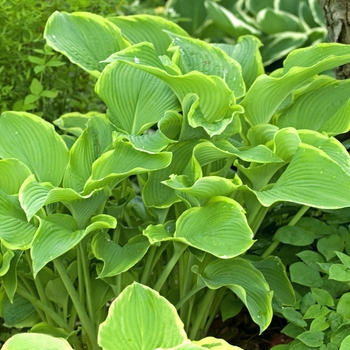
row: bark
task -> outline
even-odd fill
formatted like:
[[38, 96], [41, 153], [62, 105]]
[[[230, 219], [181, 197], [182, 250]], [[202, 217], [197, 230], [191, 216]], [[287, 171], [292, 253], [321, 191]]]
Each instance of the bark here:
[[[329, 41], [341, 43], [346, 44], [350, 44], [350, 0], [319, 0], [320, 5], [323, 9], [324, 14], [327, 28]], [[338, 79], [345, 79], [350, 78], [350, 63], [339, 67], [334, 70]]]

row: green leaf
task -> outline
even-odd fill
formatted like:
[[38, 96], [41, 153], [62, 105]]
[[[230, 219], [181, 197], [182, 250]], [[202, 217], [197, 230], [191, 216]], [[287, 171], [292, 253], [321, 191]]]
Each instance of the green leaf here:
[[341, 343], [339, 350], [347, 350], [350, 346], [350, 335], [349, 335], [345, 337]]
[[101, 156], [105, 150], [112, 142], [112, 133], [114, 129], [105, 115], [94, 115], [96, 116], [91, 116], [87, 122], [87, 126], [78, 139], [71, 148], [69, 162], [67, 166], [63, 181], [63, 185], [73, 189], [78, 192], [82, 192], [86, 182], [91, 175], [93, 162]]
[[9, 302], [11, 301], [4, 295], [4, 291], [0, 295], [0, 302], [1, 316], [3, 320], [3, 326], [8, 328], [15, 327], [17, 328], [30, 327], [34, 325], [39, 322], [39, 317], [32, 303], [20, 295], [19, 294], [15, 294], [13, 302]]
[[261, 56], [259, 49], [262, 45], [261, 41], [257, 37], [250, 35], [239, 36], [235, 45], [223, 44], [211, 44], [218, 47], [224, 51], [241, 65], [243, 78], [247, 89], [251, 88], [250, 87], [258, 76], [264, 73], [264, 69]]
[[260, 10], [256, 17], [256, 20], [263, 32], [269, 35], [286, 32], [288, 31], [293, 32], [298, 32], [300, 29], [300, 23], [298, 18], [290, 13], [284, 11], [268, 8]]
[[[242, 301], [246, 306], [254, 322], [260, 326], [260, 332], [264, 331], [271, 322], [273, 312], [271, 304], [272, 294], [266, 281], [260, 271], [255, 268], [251, 263], [244, 259], [240, 258], [235, 258], [227, 260], [216, 259], [208, 264], [200, 275], [201, 278], [210, 289], [217, 289], [224, 286], [233, 291]], [[198, 268], [195, 266], [192, 271], [199, 275]]]
[[270, 288], [273, 292], [273, 298], [276, 299], [284, 305], [293, 305], [295, 302], [295, 293], [292, 285], [286, 272], [286, 269], [281, 260], [281, 259], [276, 256], [270, 257], [263, 260], [255, 261], [251, 261], [254, 267], [255, 267], [262, 273], [268, 284]]
[[336, 256], [336, 252], [343, 251], [345, 245], [343, 237], [337, 234], [330, 234], [332, 235], [328, 236], [322, 238], [317, 241], [317, 250], [326, 258], [327, 262]]
[[255, 15], [261, 10], [267, 8], [274, 8], [274, 0], [247, 0], [246, 3], [247, 9], [252, 13]]
[[79, 229], [76, 221], [71, 216], [63, 214], [52, 214], [40, 220], [40, 226], [33, 241], [31, 252], [33, 263], [33, 272], [34, 276], [49, 262], [62, 255], [74, 247], [90, 232], [103, 228], [115, 228], [116, 224], [116, 220], [108, 215], [99, 215], [91, 219], [91, 224], [85, 229]]
[[28, 167], [17, 159], [13, 159], [9, 158], [9, 159], [0, 160], [0, 172], [1, 176], [0, 183], [0, 189], [6, 193], [10, 195], [14, 194], [18, 194], [19, 190], [21, 186], [24, 181], [31, 173]]
[[226, 52], [215, 46], [209, 44], [204, 41], [190, 38], [171, 33], [168, 33], [173, 41], [173, 46], [169, 50], [174, 51], [173, 62], [174, 60], [184, 74], [189, 73], [192, 71], [199, 71], [206, 75], [214, 75], [222, 78], [233, 92], [236, 98], [242, 97], [245, 93], [245, 87], [242, 75], [242, 69], [239, 63], [226, 54]]
[[306, 246], [312, 244], [315, 238], [315, 234], [311, 231], [309, 231], [297, 226], [290, 226], [286, 225], [288, 226], [283, 226], [278, 229], [273, 238], [273, 240], [277, 240], [283, 243], [298, 246]]
[[106, 235], [98, 234], [93, 237], [91, 245], [93, 253], [97, 259], [102, 260], [104, 263], [103, 269], [98, 276], [99, 278], [116, 276], [132, 268], [135, 264], [139, 262], [147, 252], [150, 245], [148, 239], [142, 235], [138, 235], [130, 239], [123, 247], [112, 241]]
[[112, 188], [121, 181], [129, 176], [165, 168], [170, 164], [172, 156], [171, 152], [153, 153], [154, 152], [141, 151], [134, 148], [131, 143], [127, 142], [120, 138], [114, 142], [114, 149], [106, 152], [92, 164], [92, 173], [90, 178], [85, 185], [84, 193], [90, 193], [92, 190], [106, 186]]
[[312, 296], [319, 305], [330, 306], [334, 306], [334, 302], [333, 298], [329, 292], [324, 289], [316, 288], [312, 288], [311, 291], [312, 292]]
[[82, 114], [78, 112], [70, 112], [72, 113], [67, 113], [61, 116], [60, 118], [53, 121], [53, 124], [60, 128], [60, 129], [65, 131], [77, 137], [79, 137], [83, 131], [85, 129], [90, 118], [95, 115], [99, 116], [101, 114], [99, 114], [95, 112], [90, 112], [86, 114]]
[[[179, 345], [184, 342], [187, 338], [186, 334], [183, 328], [183, 324], [178, 315], [174, 306], [150, 288], [137, 283], [133, 283], [124, 289], [124, 290], [113, 302], [110, 307], [107, 318], [99, 327], [98, 342], [101, 347], [105, 350], [113, 350], [118, 343], [118, 349], [123, 350], [127, 350], [137, 348], [141, 348], [145, 350], [153, 350], [160, 347], [169, 348]], [[135, 327], [135, 319], [137, 324]], [[123, 332], [119, 332], [122, 328]]]
[[242, 350], [241, 348], [231, 345], [224, 340], [223, 339], [219, 339], [212, 337], [207, 337], [197, 341], [193, 341], [193, 343], [202, 347], [203, 348], [205, 348], [217, 350]]
[[312, 287], [321, 287], [323, 284], [323, 280], [321, 277], [320, 273], [316, 270], [305, 264], [301, 262], [295, 262], [297, 263], [293, 263], [290, 267], [290, 271], [291, 281], [305, 286]]
[[51, 15], [46, 24], [44, 33], [44, 37], [49, 45], [57, 51], [62, 53], [68, 57], [71, 61], [90, 73], [95, 76], [99, 76], [105, 65], [99, 62], [105, 59], [113, 53], [126, 48], [129, 44], [123, 37], [119, 29], [111, 22], [98, 15], [86, 12], [76, 12], [71, 14], [56, 11]]
[[15, 249], [25, 250], [29, 248], [37, 228], [36, 226], [28, 222], [25, 213], [21, 207], [17, 197], [9, 195], [0, 190], [0, 240], [8, 249], [17, 250]]
[[301, 334], [297, 336], [297, 340], [298, 339], [304, 343], [306, 345], [312, 347], [319, 347], [325, 342], [323, 342], [325, 335], [323, 332], [317, 331], [313, 331], [309, 330], [311, 331], [306, 331]]
[[167, 50], [171, 43], [171, 40], [165, 31], [173, 32], [172, 33], [184, 36], [189, 36], [180, 26], [173, 22], [161, 17], [143, 14], [138, 15], [112, 17], [107, 18], [120, 29], [122, 34], [133, 44], [141, 43], [146, 41], [152, 43], [158, 55], [163, 55], [167, 53]]
[[36, 333], [19, 333], [21, 334], [16, 334], [6, 341], [2, 348], [4, 350], [28, 349], [35, 350], [40, 350], [45, 348], [47, 350], [74, 350], [70, 345], [65, 339], [61, 338], [56, 338], [52, 336], [44, 334]]
[[260, 31], [245, 22], [241, 20], [237, 17], [231, 12], [225, 8], [210, 0], [206, 0], [205, 3], [208, 15], [211, 20], [221, 29], [226, 33], [235, 38], [237, 38], [243, 35], [250, 34], [255, 35], [259, 37]]
[[[306, 144], [300, 144], [292, 160], [284, 172], [271, 189], [267, 189], [256, 193], [259, 200], [264, 206], [269, 206], [278, 201], [285, 201], [299, 203], [305, 205], [321, 208], [335, 209], [350, 206], [350, 199], [349, 170], [342, 167], [332, 159], [323, 151], [318, 148], [310, 146]], [[337, 193], [334, 192], [334, 188], [337, 188]], [[330, 179], [326, 183], [325, 179]]]
[[194, 36], [200, 27], [206, 19], [207, 13], [204, 4], [204, 0], [192, 0], [190, 4], [187, 0], [170, 0], [166, 2], [166, 11], [174, 11], [179, 14], [181, 19], [179, 23], [186, 31], [188, 33], [192, 36]]
[[294, 50], [302, 46], [308, 40], [308, 36], [304, 33], [294, 32], [287, 31], [289, 32], [276, 33], [268, 36], [262, 40], [263, 45], [261, 49], [261, 54], [265, 67], [280, 59], [283, 58]]
[[68, 162], [68, 151], [64, 142], [61, 138], [55, 131], [52, 125], [37, 116], [23, 112], [4, 112], [0, 118], [0, 158], [16, 158], [27, 166], [30, 170], [37, 178], [40, 182], [50, 182], [56, 186], [61, 182], [64, 170]]
[[309, 129], [321, 132], [325, 132], [330, 135], [335, 135], [349, 131], [350, 123], [348, 119], [348, 115], [350, 110], [350, 101], [348, 93], [350, 81], [339, 81], [334, 79], [326, 82], [321, 86], [315, 86], [313, 90], [308, 90], [297, 98], [290, 107], [285, 110], [278, 118], [276, 123], [280, 128], [291, 126], [297, 129]]
[[188, 209], [179, 217], [176, 223], [176, 229], [174, 237], [184, 243], [209, 253], [215, 256], [227, 259], [234, 257], [243, 253], [254, 243], [253, 234], [247, 223], [243, 208], [238, 203], [231, 199], [226, 197], [215, 196], [210, 198], [204, 206]]
[[180, 105], [178, 100], [173, 91], [167, 85], [156, 77], [131, 65], [118, 61], [107, 66], [101, 75], [96, 85], [96, 92], [108, 106], [107, 114], [112, 123], [119, 129], [127, 133], [134, 134], [140, 134], [162, 119], [166, 110], [180, 110]]
[[[295, 50], [289, 54], [284, 63], [283, 74], [281, 77], [277, 77], [262, 75], [258, 77], [247, 93], [242, 103], [248, 121], [253, 125], [264, 123], [268, 123], [273, 115], [281, 104], [290, 93], [307, 79], [317, 74], [340, 65], [347, 64], [350, 60], [350, 48], [346, 45], [334, 43], [325, 43], [316, 45], [312, 47]], [[257, 105], [256, 100], [265, 102]]]
[[185, 97], [190, 93], [195, 93], [199, 98], [199, 106], [204, 119], [210, 122], [221, 121], [222, 119], [230, 117], [231, 108], [235, 101], [233, 93], [228, 87], [224, 80], [217, 76], [207, 76], [202, 73], [195, 71], [182, 75], [172, 75], [166, 72], [164, 67], [151, 44], [147, 43], [140, 43], [111, 56], [106, 62], [112, 62], [115, 60], [121, 60], [139, 69], [152, 74], [167, 83], [174, 92], [180, 101], [183, 102]]
[[29, 88], [32, 94], [35, 95], [40, 95], [43, 90], [43, 87], [41, 83], [35, 78], [34, 77]]

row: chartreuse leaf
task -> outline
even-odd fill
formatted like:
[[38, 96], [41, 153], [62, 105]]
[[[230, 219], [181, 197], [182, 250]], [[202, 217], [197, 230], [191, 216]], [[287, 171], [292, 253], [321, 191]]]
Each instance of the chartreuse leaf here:
[[226, 52], [229, 56], [235, 60], [241, 65], [243, 78], [247, 89], [251, 88], [250, 87], [258, 76], [264, 73], [264, 69], [261, 56], [259, 49], [262, 45], [261, 41], [257, 37], [250, 35], [245, 35], [239, 37], [235, 45], [225, 44], [212, 44]]
[[117, 343], [120, 350], [138, 349], [151, 350], [159, 348], [170, 348], [182, 344], [187, 338], [186, 334], [183, 328], [183, 324], [178, 315], [174, 306], [156, 292], [150, 288], [137, 283], [133, 283], [124, 289], [122, 293], [113, 301], [109, 309], [107, 319], [99, 326], [98, 341], [103, 350], [114, 350]]
[[[307, 79], [319, 73], [331, 68], [348, 63], [350, 60], [350, 47], [346, 45], [334, 43], [323, 43], [312, 47], [295, 50], [289, 54], [284, 63], [283, 75], [280, 77], [275, 77], [264, 75], [259, 76], [248, 91], [242, 103], [247, 120], [253, 125], [264, 123], [268, 123], [280, 105], [293, 90]], [[256, 100], [265, 102], [257, 105]]]
[[339, 350], [347, 350], [350, 346], [350, 335], [349, 335], [345, 337], [342, 341], [340, 345], [340, 346]]
[[112, 123], [119, 129], [130, 134], [140, 134], [159, 121], [167, 110], [180, 110], [180, 105], [178, 100], [174, 93], [167, 84], [148, 72], [137, 69], [135, 66], [116, 61], [110, 64], [106, 67], [98, 80], [95, 88], [97, 93], [108, 106], [107, 114]]
[[236, 98], [242, 97], [245, 93], [245, 87], [242, 75], [242, 69], [240, 64], [218, 47], [209, 44], [204, 41], [182, 36], [168, 32], [173, 41], [173, 46], [169, 50], [174, 51], [173, 61], [178, 65], [184, 75], [185, 74], [195, 70], [207, 75], [214, 75], [222, 78], [227, 84], [229, 88], [233, 91]]
[[255, 35], [259, 37], [260, 31], [243, 21], [237, 17], [231, 12], [225, 8], [210, 0], [206, 0], [205, 3], [207, 11], [209, 17], [218, 27], [231, 36], [237, 38], [243, 35], [250, 34]]
[[202, 347], [203, 348], [213, 349], [220, 350], [242, 350], [242, 349], [236, 346], [231, 345], [222, 339], [218, 339], [213, 337], [207, 337], [197, 341], [193, 341], [193, 343]]
[[184, 36], [188, 36], [188, 33], [175, 23], [159, 16], [140, 14], [140, 15], [109, 17], [108, 19], [118, 27], [126, 38], [133, 44], [135, 44], [146, 41], [152, 43], [158, 55], [165, 55], [170, 44], [171, 44], [171, 40], [165, 31]]
[[105, 150], [112, 142], [112, 133], [115, 129], [110, 123], [107, 117], [101, 114], [102, 115], [91, 116], [84, 131], [72, 147], [70, 151], [69, 163], [68, 164], [64, 176], [63, 183], [64, 187], [67, 187], [79, 192], [83, 191], [85, 183], [90, 176], [92, 171], [92, 163], [101, 156]]
[[57, 338], [49, 335], [37, 333], [20, 333], [16, 334], [6, 341], [2, 348], [4, 350], [15, 350], [24, 349], [39, 350], [43, 349], [50, 350], [74, 350], [70, 345], [65, 339], [61, 338]]
[[169, 152], [154, 153], [147, 151], [136, 150], [131, 143], [126, 141], [121, 136], [114, 141], [114, 149], [106, 152], [98, 159], [93, 163], [91, 176], [85, 186], [84, 193], [90, 193], [92, 190], [106, 186], [112, 188], [121, 181], [129, 176], [161, 169], [166, 168], [170, 163], [173, 155]]
[[235, 102], [234, 95], [222, 78], [215, 76], [208, 76], [200, 72], [193, 71], [183, 75], [172, 75], [166, 72], [164, 67], [151, 44], [144, 42], [133, 46], [111, 56], [104, 62], [112, 62], [116, 60], [121, 60], [139, 69], [149, 73], [159, 78], [169, 85], [181, 102], [182, 102], [188, 93], [195, 93], [199, 98], [199, 106], [205, 120], [211, 122], [220, 121], [225, 118], [229, 118], [231, 113], [231, 109]]
[[330, 135], [334, 135], [346, 132], [350, 129], [350, 124], [348, 116], [350, 109], [350, 101], [348, 92], [350, 88], [350, 81], [347, 80], [341, 81], [333, 79], [329, 82], [312, 90], [300, 95], [293, 103], [293, 104], [280, 115], [276, 123], [280, 128], [291, 126], [297, 129], [308, 129], [326, 133]]
[[0, 118], [0, 158], [15, 158], [26, 165], [39, 181], [46, 182], [50, 182], [56, 186], [61, 182], [64, 170], [68, 162], [68, 150], [63, 140], [55, 131], [52, 125], [35, 115], [23, 112], [4, 112]]
[[51, 214], [40, 220], [40, 225], [33, 241], [31, 252], [33, 263], [33, 272], [34, 276], [49, 262], [62, 255], [73, 248], [75, 246], [89, 233], [103, 228], [115, 228], [116, 224], [116, 219], [108, 215], [101, 214], [91, 218], [91, 224], [84, 229], [79, 229], [77, 222], [72, 216], [64, 214]]
[[150, 245], [148, 239], [142, 235], [138, 235], [130, 239], [123, 247], [112, 241], [105, 235], [101, 234], [96, 234], [93, 239], [91, 244], [92, 250], [96, 258], [103, 261], [104, 265], [102, 270], [98, 276], [99, 278], [116, 276], [117, 275], [128, 270], [141, 260], [146, 253]]
[[29, 248], [37, 228], [33, 223], [27, 221], [26, 215], [21, 207], [17, 197], [9, 195], [4, 192], [0, 188], [0, 240], [8, 249], [17, 250], [15, 249], [25, 250]]
[[181, 131], [183, 116], [176, 111], [172, 110], [165, 111], [165, 113], [163, 118], [158, 122], [156, 131], [151, 131], [142, 135], [125, 134], [120, 132], [116, 132], [117, 138], [124, 138], [130, 141], [134, 148], [138, 150], [146, 150], [150, 152], [156, 153], [160, 152], [165, 149], [168, 145], [172, 143], [176, 143]]
[[215, 259], [207, 265], [202, 273], [199, 273], [197, 265], [192, 270], [199, 275], [209, 289], [217, 289], [224, 286], [232, 290], [242, 301], [246, 306], [254, 322], [258, 324], [261, 332], [265, 330], [271, 322], [273, 314], [272, 307], [272, 293], [262, 273], [257, 269], [247, 260], [240, 258], [228, 259], [230, 260]]
[[10, 195], [14, 194], [18, 194], [20, 188], [25, 179], [31, 174], [31, 172], [28, 167], [17, 159], [7, 158], [9, 159], [0, 160], [0, 172], [1, 176], [0, 181], [0, 189], [6, 193]]
[[199, 164], [192, 160], [192, 150], [197, 141], [191, 141], [181, 142], [169, 146], [167, 150], [172, 153], [172, 160], [171, 164], [163, 169], [150, 173], [148, 179], [143, 188], [143, 199], [146, 206], [162, 208], [170, 207], [173, 203], [181, 201], [174, 190], [160, 182], [169, 179], [170, 174], [181, 174], [189, 176], [189, 181], [194, 181], [201, 176], [201, 170]]
[[[320, 208], [336, 209], [350, 206], [350, 200], [349, 171], [348, 167], [345, 169], [320, 149], [306, 144], [300, 144], [292, 160], [284, 172], [274, 185], [270, 188], [256, 193], [259, 200], [264, 206], [270, 206], [274, 203], [280, 201], [287, 201]], [[336, 187], [337, 191], [333, 191]]]
[[84, 114], [77, 112], [70, 112], [72, 113], [68, 113], [64, 114], [57, 119], [53, 121], [54, 126], [55, 125], [62, 130], [63, 130], [77, 137], [79, 137], [85, 129], [90, 118], [95, 115], [101, 115], [95, 112], [90, 112], [86, 114]]
[[70, 209], [71, 213], [77, 221], [80, 228], [85, 227], [85, 226], [92, 215], [96, 213], [100, 207], [107, 199], [110, 195], [110, 189], [106, 187], [95, 190], [84, 196], [79, 194], [70, 188], [65, 188], [55, 187], [47, 183], [38, 183], [32, 174], [23, 184], [20, 190], [19, 198], [22, 207], [26, 214], [28, 221], [44, 206], [52, 203], [61, 202]]
[[123, 49], [130, 45], [123, 37], [119, 29], [111, 22], [98, 15], [85, 12], [76, 12], [71, 14], [55, 11], [49, 18], [45, 27], [44, 36], [48, 44], [57, 51], [62, 53], [68, 57], [71, 61], [90, 73], [95, 76], [99, 76], [105, 65], [99, 62], [105, 59], [113, 53]]

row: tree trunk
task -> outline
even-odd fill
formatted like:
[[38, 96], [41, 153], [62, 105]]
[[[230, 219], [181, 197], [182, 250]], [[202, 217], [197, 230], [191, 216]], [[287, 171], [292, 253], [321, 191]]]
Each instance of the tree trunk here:
[[[350, 0], [318, 0], [323, 10], [328, 31], [329, 41], [341, 43], [346, 44], [350, 44]], [[338, 79], [345, 79], [350, 78], [350, 63], [339, 67], [334, 70]]]

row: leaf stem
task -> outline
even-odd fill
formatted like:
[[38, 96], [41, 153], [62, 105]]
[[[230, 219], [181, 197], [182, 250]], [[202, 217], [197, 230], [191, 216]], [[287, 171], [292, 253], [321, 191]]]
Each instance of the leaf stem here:
[[[287, 226], [294, 226], [303, 216], [308, 210], [311, 207], [304, 205], [299, 210], [291, 220], [288, 224]], [[274, 250], [276, 249], [280, 242], [279, 240], [275, 240], [277, 241], [273, 241], [271, 244], [261, 256], [263, 259], [266, 258], [271, 255]]]
[[174, 247], [174, 252], [172, 256], [165, 267], [164, 268], [155, 284], [154, 283], [153, 289], [159, 292], [163, 286], [168, 277], [172, 271], [177, 262], [183, 253], [187, 248], [187, 245], [184, 244], [179, 242], [175, 242], [173, 243]]
[[80, 298], [78, 293], [75, 288], [60, 258], [56, 258], [53, 262], [66, 288], [71, 299], [74, 304], [76, 309], [83, 328], [91, 344], [93, 350], [101, 350], [97, 343], [97, 334], [95, 328], [88, 315]]

